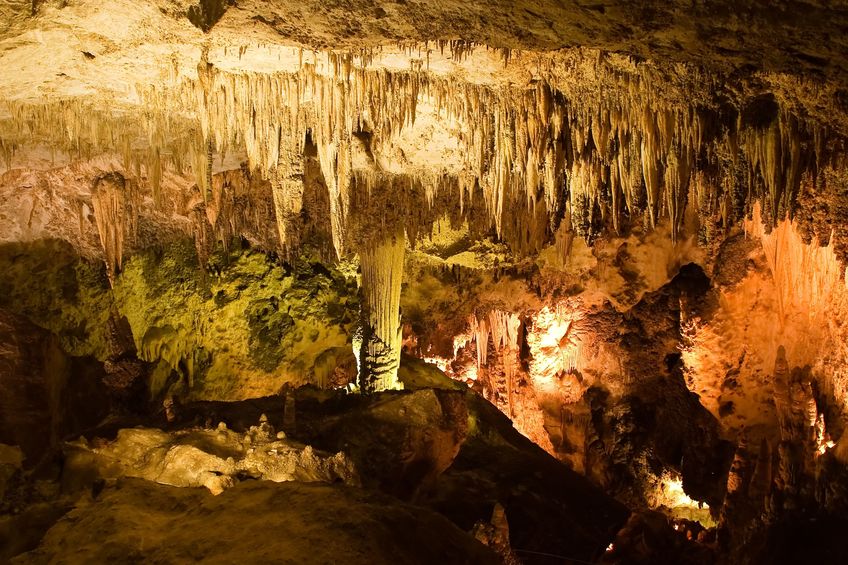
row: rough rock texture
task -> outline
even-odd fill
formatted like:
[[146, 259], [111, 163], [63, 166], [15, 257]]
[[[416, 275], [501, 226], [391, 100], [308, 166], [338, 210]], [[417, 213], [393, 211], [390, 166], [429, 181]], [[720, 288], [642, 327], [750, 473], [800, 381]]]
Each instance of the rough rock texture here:
[[[510, 544], [517, 553], [545, 552], [581, 559], [594, 559], [626, 518], [627, 512], [623, 507], [604, 495], [587, 481], [558, 463], [514, 430], [510, 421], [490, 405], [469, 392], [426, 388], [410, 393], [384, 394], [377, 400], [315, 403], [307, 398], [299, 402], [301, 418], [298, 433], [321, 447], [344, 449], [356, 462], [364, 480], [404, 497], [410, 497], [441, 512], [465, 530], [470, 531], [478, 521], [488, 521], [496, 504], [502, 505], [509, 523]], [[354, 409], [343, 408], [353, 402]]]
[[[38, 549], [15, 559], [14, 563], [51, 563], [112, 562], [137, 563], [200, 560], [211, 563], [261, 563], [271, 561], [286, 563], [328, 563], [342, 558], [345, 562], [366, 564], [379, 563], [498, 563], [495, 554], [440, 516], [430, 511], [406, 505], [386, 496], [338, 485], [315, 485], [299, 483], [242, 483], [215, 498], [205, 490], [170, 487], [136, 479], [122, 479], [112, 486], [106, 487], [97, 499], [80, 505], [51, 529]], [[73, 539], [73, 550], [69, 552], [66, 543]]]
[[[844, 450], [840, 449], [844, 425], [841, 369], [844, 277], [833, 248], [804, 243], [795, 223], [786, 221], [767, 234], [757, 210], [743, 232], [726, 239], [712, 265], [712, 281], [699, 266], [685, 265], [668, 284], [643, 294], [635, 304], [619, 311], [608, 303], [592, 304], [585, 293], [539, 308], [527, 308], [524, 296], [476, 306], [497, 309], [497, 316], [476, 314], [455, 338], [446, 358], [433, 358], [455, 378], [468, 382], [514, 419], [516, 426], [540, 445], [635, 507], [659, 508], [675, 519], [676, 528], [706, 543], [690, 553], [694, 560], [716, 535], [703, 532], [689, 520], [719, 526], [717, 555], [728, 562], [758, 562], [772, 549], [777, 532], [815, 516], [816, 521], [837, 519], [842, 502]], [[512, 347], [505, 347], [498, 320], [519, 320]], [[785, 545], [800, 553], [806, 545], [794, 538]], [[821, 555], [838, 556], [838, 548], [823, 544]], [[634, 523], [626, 538], [651, 527]], [[652, 544], [675, 546], [660, 534]], [[619, 558], [636, 559], [633, 546]], [[691, 552], [683, 545], [674, 551]]]
[[285, 399], [272, 397], [235, 403], [199, 402], [186, 405], [180, 410], [184, 423], [213, 418], [225, 421], [231, 429], [241, 429], [265, 412], [271, 424], [284, 428], [289, 437], [327, 451], [341, 450], [354, 462], [365, 487], [374, 488], [439, 511], [465, 531], [471, 532], [477, 522], [489, 523], [496, 503], [503, 507], [509, 526], [509, 540], [516, 552], [533, 562], [532, 552], [552, 553], [586, 560], [597, 558], [627, 519], [628, 510], [582, 477], [562, 465], [517, 431], [503, 414], [432, 367], [415, 363], [401, 366], [400, 374], [407, 391], [378, 393], [370, 396], [348, 395], [306, 388], [290, 391]]
[[0, 309], [0, 417], [0, 442], [20, 446], [27, 468], [38, 464], [51, 448], [56, 448], [64, 438], [95, 426], [109, 412], [109, 403], [104, 384], [105, 373], [102, 365], [92, 358], [74, 358], [63, 352], [54, 336], [35, 326], [30, 321]]
[[[718, 507], [724, 499], [724, 477], [730, 465], [733, 448], [724, 438], [721, 424], [699, 402], [699, 398], [688, 389], [680, 362], [681, 327], [688, 318], [711, 308], [708, 279], [700, 267], [687, 264], [668, 284], [645, 294], [625, 312], [619, 312], [607, 301], [587, 308], [585, 302], [565, 301], [555, 308], [546, 306], [534, 312], [525, 308], [520, 296], [483, 306], [503, 308], [498, 314], [468, 321], [471, 328], [454, 339], [454, 348], [442, 362], [449, 375], [466, 381], [515, 421], [517, 428], [547, 450], [620, 497], [656, 508], [665, 500], [661, 492], [672, 475], [681, 479], [687, 494]], [[499, 328], [500, 319], [516, 325], [511, 335]]]
[[277, 265], [266, 254], [238, 249], [213, 255], [208, 273], [198, 268], [196, 251], [188, 240], [175, 241], [163, 249], [152, 248], [127, 260], [111, 289], [102, 265], [78, 258], [63, 242], [51, 241], [0, 246], [0, 264], [5, 272], [0, 284], [0, 305], [56, 333], [63, 349], [77, 355], [92, 355], [105, 362], [114, 388], [142, 386], [133, 399], [146, 406], [146, 393], [160, 405], [168, 393], [205, 398], [239, 398], [274, 393], [286, 382], [323, 384], [319, 359], [342, 347], [350, 351], [350, 332], [357, 318], [355, 289], [348, 277], [307, 256], [288, 266]]
[[19, 472], [22, 467], [23, 459], [23, 453], [19, 447], [4, 444], [0, 444], [0, 499], [6, 499], [7, 485], [14, 476]]
[[469, 434], [454, 463], [444, 474], [428, 499], [428, 503], [465, 529], [480, 520], [486, 520], [497, 503], [501, 504], [509, 523], [511, 549], [526, 563], [541, 563], [540, 553], [552, 554], [566, 559], [589, 560], [597, 559], [626, 518], [627, 512], [624, 507], [606, 496], [595, 486], [555, 461], [514, 429], [509, 421], [489, 404], [474, 396], [467, 396], [470, 418]]
[[214, 494], [219, 494], [242, 478], [279, 482], [290, 481], [359, 484], [359, 477], [351, 461], [342, 453], [332, 455], [315, 451], [309, 446], [302, 446], [278, 437], [266, 419], [243, 434], [231, 431], [221, 424], [216, 430], [196, 429], [168, 434], [160, 430], [139, 428], [119, 430], [116, 439], [101, 446], [92, 446], [84, 440], [66, 446], [63, 473], [63, 488], [73, 490], [90, 486], [91, 481], [121, 477], [136, 477], [163, 484], [180, 487], [205, 487]]
[[710, 564], [715, 562], [715, 557], [707, 544], [700, 543], [691, 537], [687, 538], [678, 534], [679, 523], [673, 530], [668, 527], [667, 517], [658, 512], [633, 513], [627, 523], [618, 534], [614, 542], [610, 544], [599, 563], [610, 564], [639, 564], [648, 565], [656, 562], [656, 554], [662, 554], [667, 563]]
[[[791, 18], [795, 5], [774, 12], [752, 2], [743, 6], [662, 5], [642, 10], [616, 4], [592, 6], [430, 3], [321, 5], [136, 3], [116, 1], [107, 3], [41, 4], [33, 18], [21, 17], [8, 32], [3, 57], [10, 79], [0, 95], [9, 105], [0, 122], [9, 184], [17, 185], [6, 214], [14, 220], [11, 230], [29, 237], [51, 229], [42, 208], [62, 208], [80, 217], [80, 232], [94, 233], [85, 218], [93, 215], [100, 234], [114, 231], [111, 221], [124, 217], [156, 218], [163, 229], [193, 231], [201, 248], [265, 221], [279, 229], [264, 229], [263, 246], [287, 249], [303, 240], [295, 218], [302, 208], [315, 218], [327, 214], [336, 254], [354, 253], [373, 230], [404, 226], [412, 241], [443, 215], [467, 219], [476, 230], [492, 228], [519, 253], [537, 253], [556, 238], [582, 237], [590, 242], [606, 232], [628, 235], [638, 225], [666, 225], [672, 241], [697, 236], [709, 242], [740, 220], [758, 197], [771, 224], [794, 212], [801, 188], [818, 192], [826, 178], [841, 175], [846, 118], [841, 58], [845, 48], [838, 40], [814, 41], [815, 22], [841, 16], [833, 5], [805, 6], [805, 18]], [[93, 214], [95, 180], [105, 172], [126, 177], [132, 213]], [[310, 205], [302, 181], [319, 175], [327, 192], [318, 214]], [[476, 25], [462, 24], [461, 40], [420, 44], [420, 37], [454, 39], [445, 20], [464, 21], [485, 10]], [[49, 75], [31, 65], [34, 53], [55, 41], [55, 64]], [[69, 186], [55, 192], [52, 181], [79, 172]], [[99, 25], [119, 12], [124, 26]], [[314, 38], [292, 19], [308, 22]], [[438, 35], [423, 31], [438, 25]]]
[[357, 409], [346, 410], [336, 418], [323, 418], [317, 421], [302, 421], [299, 430], [305, 430], [308, 425], [316, 426], [318, 430], [307, 432], [306, 437], [315, 437], [316, 444], [331, 449], [344, 449], [356, 462], [366, 484], [374, 485], [401, 498], [414, 499], [422, 490], [427, 490], [452, 463], [465, 439], [468, 417], [462, 392], [429, 389], [401, 395], [384, 397]]

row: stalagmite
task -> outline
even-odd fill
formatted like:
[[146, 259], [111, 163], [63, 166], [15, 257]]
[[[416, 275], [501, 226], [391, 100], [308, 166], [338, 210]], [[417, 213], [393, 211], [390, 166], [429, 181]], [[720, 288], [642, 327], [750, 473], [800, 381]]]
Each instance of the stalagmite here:
[[396, 231], [391, 237], [367, 242], [360, 252], [361, 275], [361, 311], [363, 335], [360, 353], [359, 381], [361, 392], [369, 392], [403, 388], [397, 377], [400, 360], [402, 341], [400, 317], [400, 301], [405, 245], [405, 239], [402, 231]]
[[758, 452], [757, 459], [751, 478], [749, 486], [749, 495], [753, 498], [761, 500], [770, 490], [773, 478], [772, 475], [772, 467], [773, 461], [771, 443], [765, 438], [763, 438]]

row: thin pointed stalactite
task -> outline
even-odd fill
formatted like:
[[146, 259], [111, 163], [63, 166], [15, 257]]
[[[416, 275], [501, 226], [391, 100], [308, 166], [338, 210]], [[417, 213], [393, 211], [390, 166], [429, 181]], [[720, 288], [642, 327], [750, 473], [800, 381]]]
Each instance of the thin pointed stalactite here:
[[[515, 392], [520, 371], [520, 353], [522, 329], [521, 319], [517, 314], [498, 310], [490, 310], [488, 315], [480, 318], [473, 314], [469, 318], [469, 335], [476, 343], [478, 378], [483, 382], [487, 398], [500, 407], [510, 416], [514, 416]], [[503, 370], [503, 380], [494, 378], [489, 370], [490, 360], [499, 362]], [[494, 346], [494, 356], [489, 350], [490, 339]]]

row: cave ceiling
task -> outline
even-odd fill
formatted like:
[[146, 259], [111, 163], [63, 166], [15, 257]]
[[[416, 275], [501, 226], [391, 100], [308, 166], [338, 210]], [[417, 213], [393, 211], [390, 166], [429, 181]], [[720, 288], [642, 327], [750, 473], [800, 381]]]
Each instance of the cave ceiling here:
[[[404, 221], [413, 241], [437, 217], [458, 208], [461, 216], [494, 231], [519, 253], [536, 253], [553, 240], [560, 223], [589, 241], [608, 229], [620, 235], [641, 221], [652, 228], [668, 219], [672, 240], [683, 233], [687, 206], [732, 225], [762, 197], [768, 222], [792, 212], [801, 185], [841, 158], [843, 137], [848, 128], [843, 7], [826, 3], [794, 3], [776, 8], [760, 2], [711, 3], [413, 2], [5, 2], [0, 5], [0, 141], [6, 169], [41, 171], [75, 163], [79, 187], [72, 199], [89, 201], [90, 181], [97, 172], [120, 167], [161, 205], [163, 177], [166, 195], [196, 183], [204, 202], [214, 190], [212, 176], [245, 163], [273, 183], [281, 248], [298, 240], [284, 218], [298, 208], [301, 194], [284, 180], [299, 176], [307, 139], [315, 145], [330, 197], [333, 242], [339, 257], [354, 248], [372, 226], [357, 217], [357, 209], [377, 210], [382, 222]], [[411, 210], [380, 211], [380, 202], [356, 196], [376, 184], [388, 197], [433, 211], [410, 220]], [[396, 194], [399, 178], [420, 195]], [[747, 195], [730, 194], [741, 174]], [[483, 197], [483, 207], [469, 206], [475, 195]]]

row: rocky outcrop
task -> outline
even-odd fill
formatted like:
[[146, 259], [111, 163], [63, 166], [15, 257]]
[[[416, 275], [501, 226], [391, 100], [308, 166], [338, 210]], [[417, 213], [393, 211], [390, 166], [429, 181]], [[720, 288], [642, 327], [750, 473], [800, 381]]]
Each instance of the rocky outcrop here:
[[424, 389], [407, 394], [383, 394], [371, 401], [359, 402], [354, 398], [345, 399], [342, 404], [329, 412], [308, 399], [298, 403], [298, 436], [324, 449], [332, 451], [344, 450], [355, 463], [365, 485], [381, 489], [403, 499], [415, 499], [434, 486], [439, 477], [450, 467], [466, 438], [468, 417], [463, 393], [459, 391]]
[[511, 422], [492, 405], [473, 394], [466, 393], [470, 425], [467, 437], [450, 468], [444, 473], [426, 499], [430, 505], [449, 517], [463, 528], [469, 530], [479, 521], [488, 522], [499, 503], [509, 524], [510, 550], [526, 562], [534, 562], [539, 553], [556, 555], [566, 559], [590, 561], [598, 558], [627, 518], [629, 511], [585, 478], [567, 468], [514, 429]]
[[342, 452], [334, 455], [319, 452], [310, 447], [287, 441], [283, 432], [276, 433], [266, 417], [243, 434], [231, 431], [222, 422], [216, 430], [196, 429], [170, 433], [155, 429], [136, 428], [119, 430], [114, 442], [95, 438], [92, 445], [84, 439], [66, 445], [64, 450], [63, 487], [71, 492], [84, 488], [99, 480], [123, 477], [136, 477], [163, 484], [179, 487], [205, 487], [216, 496], [242, 479], [265, 480], [275, 482], [293, 481], [359, 484], [359, 477], [351, 461]]
[[193, 403], [182, 407], [182, 416], [189, 422], [214, 417], [228, 422], [231, 429], [243, 429], [263, 411], [271, 423], [278, 427], [293, 404], [297, 414], [295, 427], [286, 431], [290, 437], [329, 452], [342, 451], [354, 462], [365, 487], [379, 490], [439, 511], [465, 531], [471, 532], [477, 523], [492, 524], [493, 509], [499, 504], [509, 525], [509, 541], [514, 552], [522, 559], [538, 551], [587, 560], [596, 558], [626, 520], [629, 511], [585, 479], [559, 463], [513, 428], [511, 421], [496, 408], [435, 370], [419, 362], [401, 366], [400, 372], [406, 391], [376, 393], [370, 396], [350, 395], [307, 388], [289, 391], [285, 399], [274, 397], [236, 403]]
[[0, 309], [0, 407], [0, 442], [20, 446], [23, 452], [25, 466], [30, 467], [37, 465], [51, 448], [56, 448], [65, 437], [76, 434], [99, 423], [109, 410], [109, 403], [103, 382], [105, 373], [102, 365], [94, 359], [72, 357], [63, 352], [56, 338], [48, 332], [35, 326], [30, 321]]

